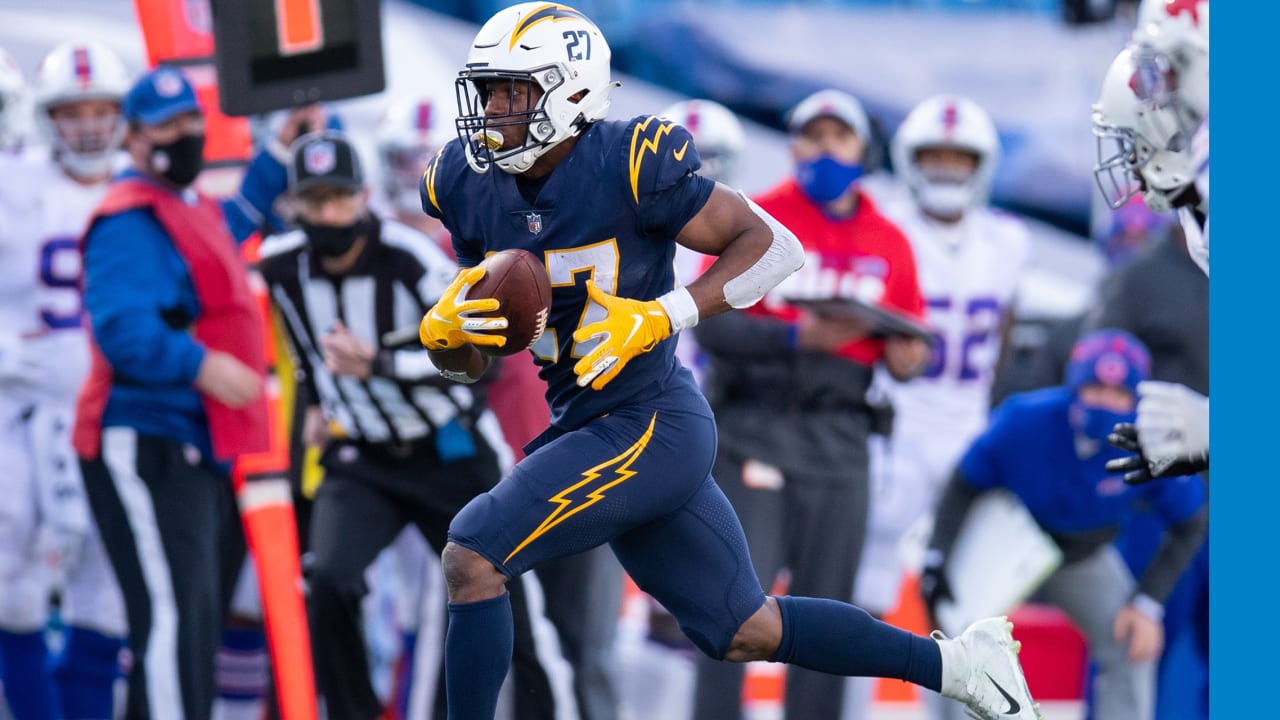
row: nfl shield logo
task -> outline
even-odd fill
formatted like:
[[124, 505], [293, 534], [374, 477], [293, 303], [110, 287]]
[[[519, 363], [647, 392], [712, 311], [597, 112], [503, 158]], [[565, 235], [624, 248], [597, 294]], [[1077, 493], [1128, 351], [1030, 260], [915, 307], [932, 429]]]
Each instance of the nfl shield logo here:
[[305, 148], [304, 157], [304, 165], [307, 171], [314, 175], [325, 175], [335, 167], [336, 161], [335, 146], [330, 142], [321, 141], [313, 143]]
[[534, 213], [530, 213], [526, 215], [528, 231], [535, 235], [540, 233], [542, 229], [542, 222], [540, 214]]

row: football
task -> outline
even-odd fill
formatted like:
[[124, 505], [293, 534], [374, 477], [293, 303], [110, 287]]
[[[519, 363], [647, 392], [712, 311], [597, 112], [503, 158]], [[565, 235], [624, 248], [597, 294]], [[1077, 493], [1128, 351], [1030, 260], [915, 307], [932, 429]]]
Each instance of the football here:
[[541, 336], [546, 326], [551, 300], [551, 288], [548, 276], [543, 264], [534, 254], [519, 248], [492, 253], [481, 264], [486, 274], [467, 292], [467, 300], [491, 298], [499, 300], [499, 310], [478, 316], [488, 315], [506, 317], [509, 323], [505, 331], [494, 331], [506, 337], [507, 343], [501, 348], [477, 346], [481, 351], [491, 355], [507, 356], [516, 354], [532, 346]]

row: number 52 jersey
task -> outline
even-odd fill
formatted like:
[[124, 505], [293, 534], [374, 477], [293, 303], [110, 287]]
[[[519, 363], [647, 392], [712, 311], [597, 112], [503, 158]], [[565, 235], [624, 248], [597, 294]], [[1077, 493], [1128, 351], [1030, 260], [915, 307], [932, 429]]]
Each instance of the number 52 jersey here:
[[553, 426], [571, 430], [627, 401], [666, 392], [672, 383], [684, 383], [697, 394], [692, 378], [674, 357], [675, 336], [633, 359], [614, 380], [599, 391], [578, 387], [572, 366], [595, 347], [597, 340], [574, 342], [572, 335], [578, 328], [604, 318], [604, 309], [588, 299], [585, 284], [589, 278], [610, 295], [649, 301], [675, 288], [674, 238], [710, 197], [715, 181], [696, 175], [700, 162], [690, 134], [679, 125], [647, 115], [627, 121], [597, 121], [578, 136], [577, 144], [548, 177], [534, 180], [492, 169], [481, 175], [468, 166], [460, 140], [446, 144], [427, 166], [421, 186], [423, 208], [428, 214], [441, 219], [450, 232], [460, 267], [476, 266], [489, 253], [515, 248], [524, 249], [543, 259], [552, 285], [552, 302], [546, 332], [531, 349], [545, 381]]
[[926, 318], [935, 333], [932, 357], [921, 377], [893, 387], [892, 393], [905, 434], [939, 437], [954, 436], [956, 445], [962, 445], [985, 428], [994, 373], [1000, 355], [1003, 323], [1027, 264], [1031, 242], [1025, 226], [1015, 218], [985, 207], [971, 208], [960, 221], [948, 225], [929, 218], [905, 197], [898, 202], [885, 202], [886, 212], [908, 236], [915, 255], [920, 285], [926, 300]]

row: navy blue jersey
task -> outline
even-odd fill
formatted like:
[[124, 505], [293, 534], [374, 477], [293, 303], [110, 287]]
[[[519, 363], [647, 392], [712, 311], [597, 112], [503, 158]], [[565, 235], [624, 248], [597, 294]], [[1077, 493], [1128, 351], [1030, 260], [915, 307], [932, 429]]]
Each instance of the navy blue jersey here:
[[1106, 472], [1105, 462], [1125, 453], [1105, 445], [1095, 456], [1083, 461], [1076, 456], [1074, 432], [1067, 417], [1075, 395], [1067, 388], [1058, 387], [1011, 396], [994, 411], [989, 428], [975, 441], [962, 460], [960, 468], [967, 483], [980, 490], [1003, 487], [1017, 495], [1042, 527], [1056, 534], [1107, 528], [1123, 524], [1134, 510], [1137, 500], [1142, 499], [1170, 525], [1187, 520], [1202, 507], [1205, 501], [1203, 482], [1197, 477], [1181, 477], [1135, 486], [1125, 484], [1119, 475]]
[[421, 189], [424, 211], [442, 220], [451, 234], [460, 267], [476, 266], [489, 253], [518, 247], [543, 258], [553, 287], [551, 311], [545, 335], [531, 348], [545, 381], [553, 426], [574, 429], [624, 403], [659, 394], [678, 377], [687, 382], [674, 355], [675, 336], [635, 358], [601, 391], [577, 387], [573, 365], [596, 345], [595, 341], [576, 343], [571, 336], [580, 327], [603, 318], [605, 310], [588, 299], [584, 283], [591, 277], [602, 290], [620, 297], [649, 301], [675, 288], [674, 237], [708, 200], [715, 183], [694, 173], [701, 166], [692, 138], [682, 126], [646, 115], [627, 121], [596, 122], [579, 137], [575, 148], [545, 180], [532, 205], [521, 195], [515, 176], [495, 169], [480, 175], [469, 168], [460, 140], [446, 144], [427, 167]]

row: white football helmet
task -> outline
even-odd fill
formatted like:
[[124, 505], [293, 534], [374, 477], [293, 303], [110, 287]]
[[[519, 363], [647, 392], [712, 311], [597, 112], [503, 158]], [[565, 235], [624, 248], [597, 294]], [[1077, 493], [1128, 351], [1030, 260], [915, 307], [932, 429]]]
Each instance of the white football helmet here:
[[674, 103], [659, 115], [684, 127], [692, 136], [702, 165], [701, 174], [727, 185], [732, 185], [741, 153], [745, 144], [745, 134], [740, 121], [734, 113], [722, 105], [711, 100], [695, 99]]
[[11, 151], [20, 148], [25, 137], [30, 113], [28, 88], [20, 66], [10, 54], [0, 48], [0, 151]]
[[[1173, 81], [1165, 85], [1186, 106], [1196, 122], [1209, 113], [1209, 0], [1142, 0], [1138, 10], [1138, 23], [1130, 43], [1136, 47], [1135, 60], [1139, 62], [1158, 62], [1160, 70], [1173, 73]], [[1160, 103], [1161, 97], [1147, 98]]]
[[55, 121], [49, 116], [52, 108], [88, 100], [110, 100], [120, 104], [131, 86], [132, 80], [124, 64], [115, 53], [102, 44], [94, 42], [68, 42], [58, 46], [45, 57], [38, 69], [34, 84], [35, 115], [37, 125], [52, 149], [55, 158], [67, 172], [79, 177], [93, 178], [110, 171], [114, 156], [121, 146], [126, 130], [126, 123], [119, 111], [112, 117]]
[[426, 96], [409, 101], [398, 102], [391, 105], [381, 119], [377, 132], [377, 152], [384, 178], [387, 196], [401, 212], [421, 212], [419, 185], [425, 168], [438, 149], [455, 137], [452, 110]]
[[[486, 172], [492, 163], [507, 173], [521, 174], [550, 149], [606, 115], [610, 103], [609, 94], [618, 85], [611, 80], [611, 51], [602, 33], [584, 14], [568, 6], [543, 2], [525, 2], [501, 10], [482, 26], [468, 55], [466, 65], [456, 80], [459, 115], [456, 124], [470, 166], [477, 172]], [[497, 115], [485, 115], [491, 82], [531, 82], [542, 88], [543, 95], [532, 109]], [[527, 126], [526, 142], [516, 148], [501, 148], [503, 127]]]
[[1099, 100], [1093, 107], [1093, 123], [1097, 144], [1098, 159], [1094, 171], [1099, 187], [1110, 206], [1116, 210], [1141, 191], [1148, 206], [1155, 212], [1167, 212], [1175, 206], [1175, 201], [1194, 180], [1195, 174], [1189, 151], [1191, 137], [1176, 108], [1145, 99], [1151, 95], [1144, 90], [1152, 80], [1145, 65], [1135, 62], [1133, 46], [1128, 46], [1118, 54], [1107, 71]]
[[[927, 211], [944, 217], [962, 214], [966, 208], [977, 206], [987, 202], [1000, 152], [998, 133], [989, 115], [973, 100], [954, 95], [939, 95], [923, 101], [909, 113], [894, 135], [891, 150], [895, 171], [899, 173], [921, 207]], [[967, 177], [947, 177], [922, 170], [915, 160], [917, 152], [925, 148], [951, 148], [971, 152], [978, 157], [977, 168]]]

